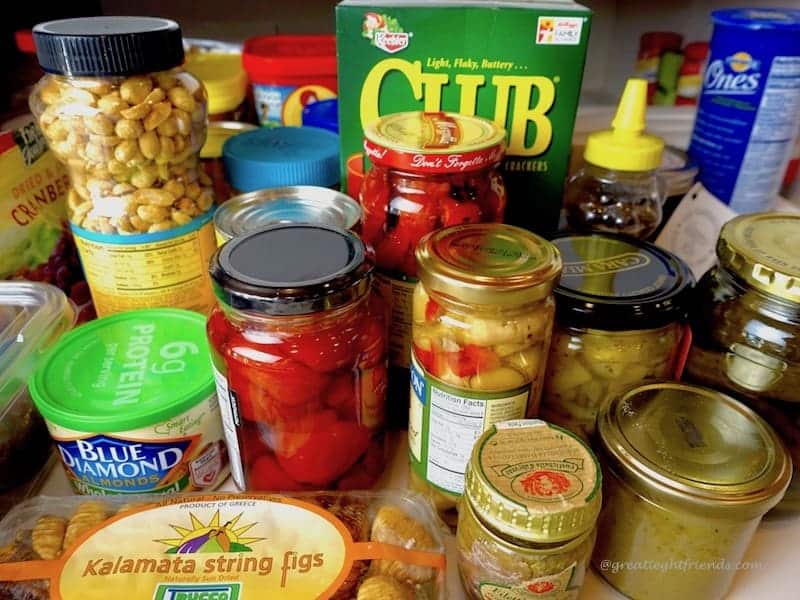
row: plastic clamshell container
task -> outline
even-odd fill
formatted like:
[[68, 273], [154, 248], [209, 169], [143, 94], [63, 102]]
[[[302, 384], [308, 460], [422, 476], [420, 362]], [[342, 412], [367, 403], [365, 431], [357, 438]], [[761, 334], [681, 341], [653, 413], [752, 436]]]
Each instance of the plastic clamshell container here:
[[[62, 334], [73, 327], [77, 314], [72, 304], [61, 290], [49, 284], [34, 282], [7, 281], [0, 283], [0, 492], [32, 480], [42, 469], [51, 454], [51, 443], [45, 423], [34, 407], [27, 389], [27, 380], [34, 370], [44, 350]], [[0, 500], [0, 513], [4, 503]]]
[[[6, 550], [0, 557], [0, 598], [58, 597], [64, 600], [85, 600], [86, 586], [91, 586], [95, 597], [117, 597], [132, 600], [178, 598], [180, 592], [219, 592], [218, 598], [289, 598], [296, 600], [322, 598], [392, 598], [445, 600], [445, 548], [431, 508], [421, 497], [401, 490], [374, 492], [317, 492], [291, 495], [241, 494], [180, 495], [156, 499], [145, 496], [112, 496], [89, 500], [78, 497], [37, 497], [18, 505], [0, 523], [0, 543]], [[258, 589], [257, 594], [243, 594], [246, 589]], [[50, 535], [37, 536], [48, 527]]]

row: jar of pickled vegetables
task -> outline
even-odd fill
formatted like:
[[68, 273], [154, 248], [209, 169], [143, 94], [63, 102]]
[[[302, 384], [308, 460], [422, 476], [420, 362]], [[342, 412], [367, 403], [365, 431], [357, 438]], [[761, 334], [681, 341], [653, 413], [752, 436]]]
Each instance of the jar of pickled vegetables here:
[[[760, 213], [735, 218], [722, 228], [717, 247], [718, 265], [707, 273], [699, 282], [691, 316], [694, 340], [687, 364], [687, 376], [692, 380], [732, 393], [747, 403], [776, 429], [788, 447], [795, 465], [800, 465], [800, 312], [800, 216], [786, 213]], [[780, 508], [800, 511], [800, 478], [795, 470], [795, 477]]]
[[415, 250], [420, 239], [426, 234], [440, 228], [459, 224], [502, 221], [506, 204], [506, 191], [498, 168], [504, 153], [505, 131], [488, 120], [448, 113], [407, 112], [388, 115], [365, 128], [365, 151], [373, 166], [367, 173], [360, 189], [362, 209], [362, 239], [375, 249], [377, 269], [376, 284], [391, 308], [390, 345], [390, 423], [404, 428], [407, 419], [407, 401], [411, 315], [411, 296], [417, 276]]
[[199, 153], [206, 136], [206, 94], [201, 82], [182, 68], [184, 57], [181, 30], [173, 20], [144, 17], [93, 17], [52, 21], [35, 26], [33, 33], [40, 62], [46, 73], [32, 92], [29, 103], [52, 152], [68, 169], [72, 188], [67, 197], [67, 213], [98, 315], [102, 316], [131, 309], [166, 306], [209, 312], [215, 303], [206, 266], [215, 246], [212, 218], [214, 198], [212, 181], [199, 165]]
[[690, 270], [678, 257], [647, 242], [605, 234], [563, 235], [553, 240], [562, 255], [564, 266], [560, 282], [555, 291], [557, 311], [542, 397], [541, 417], [572, 431], [588, 440], [594, 432], [597, 412], [609, 400], [648, 380], [679, 378], [691, 339], [691, 332], [684, 323], [694, 281]]
[[430, 496], [443, 519], [453, 527], [457, 517], [457, 501], [464, 489], [464, 473], [472, 451], [473, 442], [496, 422], [537, 415], [555, 308], [552, 290], [561, 270], [561, 259], [553, 244], [525, 230], [502, 224], [473, 224], [446, 228], [423, 237], [417, 249], [419, 283], [414, 287], [412, 316], [411, 391], [408, 427], [411, 487]]
[[382, 474], [385, 459], [384, 420], [387, 368], [385, 307], [370, 291], [372, 265], [359, 238], [351, 232], [330, 226], [303, 224], [279, 224], [229, 240], [212, 258], [210, 269], [218, 304], [207, 323], [233, 477], [239, 488], [248, 490], [287, 491], [314, 489], [366, 489]]
[[598, 453], [604, 469], [603, 486], [604, 505], [598, 521], [597, 543], [592, 563], [606, 581], [632, 600], [716, 600], [724, 597], [763, 515], [781, 499], [788, 485], [792, 470], [790, 457], [772, 428], [742, 403], [710, 389], [674, 383], [641, 385], [606, 405], [598, 415]]
[[596, 522], [601, 506], [601, 471], [597, 460], [586, 444], [566, 430], [539, 420], [521, 420], [497, 423], [476, 441], [466, 475], [466, 487], [459, 516], [456, 542], [459, 571], [467, 597], [472, 600], [520, 599], [527, 598], [577, 598], [588, 568], [596, 535]]

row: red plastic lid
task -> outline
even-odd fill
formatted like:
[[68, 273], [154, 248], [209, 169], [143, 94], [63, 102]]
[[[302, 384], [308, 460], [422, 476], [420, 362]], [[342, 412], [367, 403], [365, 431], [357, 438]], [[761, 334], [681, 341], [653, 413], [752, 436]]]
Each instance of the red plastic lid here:
[[19, 30], [15, 32], [15, 39], [18, 50], [24, 53], [32, 54], [36, 54], [35, 47], [31, 30]]
[[646, 32], [641, 35], [640, 42], [640, 49], [676, 50], [680, 50], [683, 39], [681, 34], [674, 32], [655, 31], [657, 32]]
[[684, 51], [685, 59], [696, 62], [701, 62], [705, 60], [709, 52], [709, 42], [693, 42], [686, 45]]
[[336, 76], [336, 44], [334, 35], [324, 35], [269, 35], [253, 37], [245, 42], [243, 50], [243, 66], [252, 80], [262, 80], [277, 76]]

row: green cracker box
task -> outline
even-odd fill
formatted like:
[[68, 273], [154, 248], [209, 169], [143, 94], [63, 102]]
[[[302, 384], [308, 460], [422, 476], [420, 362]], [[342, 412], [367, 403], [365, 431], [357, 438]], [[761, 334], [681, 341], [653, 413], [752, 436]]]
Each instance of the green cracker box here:
[[364, 126], [383, 115], [409, 110], [450, 111], [490, 118], [508, 131], [508, 146], [503, 170], [509, 196], [506, 221], [541, 233], [553, 231], [557, 225], [592, 15], [588, 9], [570, 1], [491, 1], [405, 0], [384, 1], [345, 0], [336, 7], [340, 122], [343, 182], [346, 178], [347, 159], [362, 151]]

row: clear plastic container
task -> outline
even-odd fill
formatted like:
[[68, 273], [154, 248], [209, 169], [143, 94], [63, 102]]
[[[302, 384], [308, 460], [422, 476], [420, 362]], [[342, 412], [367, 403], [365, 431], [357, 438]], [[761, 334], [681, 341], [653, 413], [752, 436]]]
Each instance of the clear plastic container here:
[[743, 404], [714, 390], [675, 383], [643, 385], [610, 402], [598, 416], [599, 456], [604, 468], [604, 506], [600, 515], [593, 564], [608, 583], [633, 600], [717, 600], [725, 596], [763, 515], [777, 504], [786, 491], [792, 472], [791, 458], [771, 427]]
[[183, 53], [180, 28], [171, 20], [139, 17], [94, 17], [42, 23], [33, 28], [39, 59], [47, 73], [31, 93], [30, 106], [53, 154], [68, 167], [72, 187], [67, 198], [67, 212], [99, 316], [130, 309], [168, 306], [208, 312], [214, 304], [207, 272], [207, 259], [215, 247], [211, 221], [214, 196], [212, 181], [199, 165], [199, 152], [206, 138], [207, 98], [202, 83], [182, 67]]
[[464, 476], [474, 440], [498, 421], [537, 416], [555, 310], [552, 291], [561, 270], [561, 259], [553, 244], [525, 230], [502, 224], [472, 224], [443, 229], [423, 238], [417, 248], [419, 279], [412, 300], [411, 385], [409, 432], [411, 487], [432, 496], [443, 520], [455, 527], [457, 500], [464, 488]]
[[[35, 408], [28, 392], [27, 381], [34, 371], [43, 352], [65, 332], [73, 327], [77, 315], [74, 307], [63, 292], [48, 283], [0, 282], [0, 490], [2, 494], [37, 477], [51, 455], [52, 444], [44, 421]], [[0, 495], [0, 513], [6, 508], [4, 498]], [[18, 500], [18, 496], [11, 491], [9, 495]]]
[[[385, 403], [387, 379], [385, 307], [371, 291], [372, 265], [362, 241], [350, 231], [329, 226], [305, 224], [279, 224], [237, 237], [224, 244], [212, 259], [210, 267], [219, 304], [208, 320], [208, 330], [234, 479], [240, 489], [271, 491], [297, 491], [317, 489], [364, 489], [373, 485], [383, 472], [385, 461]], [[264, 261], [265, 254], [283, 259]]]
[[383, 492], [315, 493], [274, 496], [251, 494], [178, 495], [158, 500], [144, 496], [111, 496], [100, 499], [37, 497], [17, 506], [0, 524], [0, 598], [44, 600], [57, 591], [62, 600], [84, 600], [87, 585], [98, 595], [136, 600], [192, 598], [287, 598], [309, 600], [321, 597], [343, 600], [361, 599], [445, 600], [445, 548], [430, 506], [418, 495], [395, 490]]

